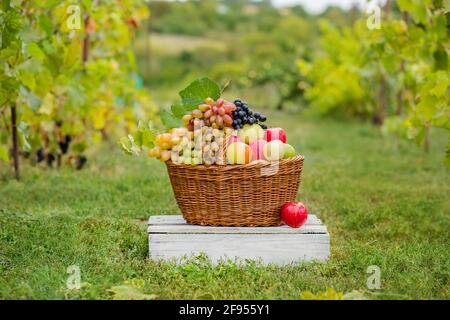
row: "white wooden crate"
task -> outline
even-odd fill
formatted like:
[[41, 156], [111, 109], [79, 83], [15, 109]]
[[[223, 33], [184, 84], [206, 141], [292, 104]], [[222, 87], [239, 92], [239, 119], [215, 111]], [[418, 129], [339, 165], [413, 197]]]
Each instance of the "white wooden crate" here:
[[309, 215], [306, 224], [300, 228], [291, 228], [287, 226], [269, 227], [215, 227], [190, 225], [179, 215], [167, 215], [165, 216], [151, 216], [148, 223], [149, 245], [149, 255], [151, 259], [178, 260], [183, 257], [205, 253], [215, 264], [222, 258], [259, 260], [266, 264], [286, 265], [293, 262], [306, 261], [323, 261], [328, 259], [330, 250], [330, 239], [325, 225], [314, 215]]

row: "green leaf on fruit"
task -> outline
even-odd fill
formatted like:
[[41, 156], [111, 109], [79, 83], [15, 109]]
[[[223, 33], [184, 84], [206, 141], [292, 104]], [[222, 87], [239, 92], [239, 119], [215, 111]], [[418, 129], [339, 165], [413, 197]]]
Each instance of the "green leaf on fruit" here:
[[180, 118], [184, 116], [188, 111], [188, 109], [185, 105], [181, 104], [175, 104], [171, 106], [171, 110], [173, 115], [178, 118]]
[[208, 78], [200, 78], [191, 83], [188, 87], [181, 91], [179, 94], [182, 99], [183, 105], [188, 106], [197, 106], [202, 103], [205, 99], [209, 97], [216, 100], [220, 97], [220, 87], [213, 81]]
[[154, 147], [154, 143], [156, 135], [154, 131], [150, 126], [150, 124], [146, 125], [141, 121], [140, 120], [138, 126], [138, 130], [133, 136], [135, 145], [140, 148], [145, 147], [150, 148]]
[[179, 127], [181, 126], [181, 121], [171, 113], [165, 110], [162, 110], [160, 113], [160, 117], [161, 121], [163, 124], [167, 129]]

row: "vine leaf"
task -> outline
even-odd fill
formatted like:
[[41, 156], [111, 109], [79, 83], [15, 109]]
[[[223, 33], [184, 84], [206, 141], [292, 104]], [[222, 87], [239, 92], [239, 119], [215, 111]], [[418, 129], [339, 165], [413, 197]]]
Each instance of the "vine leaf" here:
[[180, 127], [181, 125], [181, 121], [171, 113], [165, 110], [162, 110], [160, 113], [160, 117], [161, 121], [165, 127], [169, 129], [172, 128]]
[[0, 160], [5, 161], [3, 162], [7, 163], [9, 162], [9, 158], [8, 149], [6, 146], [0, 145]]
[[221, 91], [219, 86], [213, 81], [206, 77], [198, 79], [193, 82], [186, 88], [178, 93], [182, 99], [183, 105], [187, 107], [196, 107], [200, 104], [207, 98], [211, 98], [216, 100], [220, 97]]

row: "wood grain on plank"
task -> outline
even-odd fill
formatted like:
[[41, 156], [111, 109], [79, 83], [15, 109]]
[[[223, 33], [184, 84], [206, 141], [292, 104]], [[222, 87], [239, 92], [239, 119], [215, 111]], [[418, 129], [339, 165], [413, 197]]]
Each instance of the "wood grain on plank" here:
[[287, 226], [273, 227], [222, 227], [200, 226], [184, 224], [176, 224], [174, 225], [151, 225], [147, 228], [149, 233], [161, 233], [184, 234], [257, 234], [326, 234], [327, 230], [325, 226], [321, 225], [305, 225], [300, 228], [292, 228]]
[[217, 262], [222, 258], [261, 260], [265, 264], [271, 263], [283, 265], [293, 262], [314, 260], [321, 261], [328, 259], [329, 253], [329, 236], [326, 234], [274, 234], [223, 234], [219, 236], [215, 234], [150, 234], [149, 239], [151, 247], [150, 253], [150, 257], [156, 259], [179, 259], [183, 257], [205, 253], [213, 262]]
[[149, 236], [149, 254], [151, 259], [176, 260], [181, 261], [181, 258], [204, 253], [215, 263], [226, 258], [245, 260], [259, 260], [266, 264], [272, 264], [285, 265], [293, 262], [314, 260], [321, 261], [328, 259], [330, 250], [330, 241], [326, 226], [314, 215], [310, 215], [305, 225], [300, 228], [291, 228], [287, 226], [269, 227], [219, 227], [188, 225], [180, 215], [167, 215], [165, 216], [152, 216], [149, 220], [148, 232]]

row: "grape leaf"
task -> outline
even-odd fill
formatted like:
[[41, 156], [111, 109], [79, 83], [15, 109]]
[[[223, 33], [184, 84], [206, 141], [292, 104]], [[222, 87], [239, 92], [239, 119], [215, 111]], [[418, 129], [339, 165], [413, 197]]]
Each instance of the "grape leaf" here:
[[54, 95], [50, 93], [47, 93], [43, 100], [38, 112], [42, 114], [51, 115], [55, 108], [56, 104], [56, 99]]
[[38, 19], [39, 19], [39, 24], [40, 26], [44, 31], [47, 35], [47, 37], [49, 37], [51, 36], [53, 31], [53, 27], [52, 22], [48, 15], [44, 14], [41, 14]]
[[17, 73], [17, 77], [22, 83], [24, 85], [31, 90], [34, 90], [36, 86], [35, 75], [24, 68]]
[[178, 118], [182, 118], [185, 114], [189, 113], [193, 110], [197, 108], [198, 104], [202, 103], [203, 101], [199, 102], [201, 103], [195, 104], [197, 103], [189, 104], [181, 104], [177, 103], [173, 105], [172, 104], [171, 110], [174, 116]]
[[27, 51], [31, 56], [39, 61], [43, 61], [45, 58], [45, 54], [41, 49], [36, 43], [29, 43], [27, 46]]
[[171, 110], [174, 116], [178, 118], [181, 118], [186, 112], [186, 107], [182, 104], [175, 104], [171, 106]]
[[162, 110], [160, 113], [160, 117], [162, 122], [165, 127], [169, 129], [172, 128], [180, 127], [181, 126], [181, 122], [180, 119], [176, 118], [173, 114], [165, 110]]
[[437, 70], [448, 70], [448, 57], [447, 52], [445, 48], [441, 46], [433, 53], [434, 61], [434, 69]]
[[135, 139], [133, 135], [129, 134], [127, 137], [123, 137], [119, 140], [119, 144], [124, 152], [129, 155], [139, 155], [142, 149], [137, 145]]
[[21, 121], [18, 126], [18, 131], [21, 144], [23, 150], [25, 151], [29, 151], [31, 150], [31, 146], [29, 142], [30, 126], [26, 123], [22, 121]]
[[213, 81], [208, 78], [200, 78], [191, 83], [188, 87], [178, 93], [182, 99], [183, 105], [190, 107], [197, 106], [202, 103], [205, 99], [209, 97], [216, 100], [220, 97], [220, 87]]
[[0, 160], [1, 160], [7, 163], [9, 162], [9, 159], [8, 148], [5, 146], [0, 145]]
[[133, 155], [133, 152], [131, 151], [132, 145], [128, 137], [121, 137], [118, 142], [119, 145], [124, 152], [129, 155]]
[[134, 141], [135, 144], [140, 148], [145, 147], [150, 148], [154, 147], [155, 136], [156, 136], [155, 132], [150, 127], [146, 125], [141, 121], [139, 121], [138, 127], [138, 131], [133, 135]]
[[2, 0], [1, 2], [1, 6], [3, 11], [7, 11], [9, 9], [10, 5], [10, 0]]
[[23, 25], [22, 17], [19, 12], [12, 8], [8, 5], [5, 7], [10, 7], [6, 10], [6, 14], [4, 16], [3, 24], [1, 28], [1, 42], [2, 48], [9, 46], [12, 41], [17, 38], [17, 36]]

